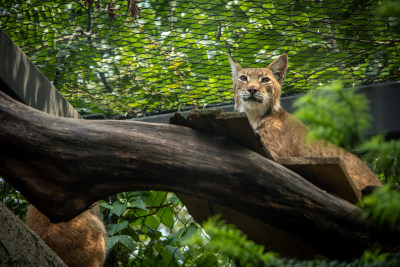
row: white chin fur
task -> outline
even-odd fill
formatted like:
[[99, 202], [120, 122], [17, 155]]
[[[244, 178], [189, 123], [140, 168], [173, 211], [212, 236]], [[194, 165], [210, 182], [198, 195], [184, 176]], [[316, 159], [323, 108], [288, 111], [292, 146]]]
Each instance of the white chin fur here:
[[256, 128], [256, 125], [258, 121], [262, 118], [266, 111], [268, 107], [261, 103], [252, 101], [253, 102], [243, 101], [241, 106], [239, 108], [239, 112], [245, 112], [253, 128]]
[[[263, 118], [266, 113], [270, 108], [266, 105], [265, 104], [253, 101], [252, 102], [246, 101], [242, 101], [242, 105], [238, 107], [238, 112], [245, 112], [253, 128], [257, 128], [257, 123]], [[273, 107], [272, 112], [276, 112], [280, 109], [280, 105], [278, 104]]]

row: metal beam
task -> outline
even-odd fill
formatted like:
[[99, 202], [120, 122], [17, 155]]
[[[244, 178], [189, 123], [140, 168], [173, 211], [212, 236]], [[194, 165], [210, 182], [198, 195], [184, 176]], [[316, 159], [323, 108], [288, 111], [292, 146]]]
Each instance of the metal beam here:
[[22, 51], [7, 35], [1, 28], [0, 31], [0, 89], [13, 97], [27, 105], [50, 114], [65, 117], [76, 118], [80, 117], [79, 113], [64, 98], [49, 81], [28, 58]]

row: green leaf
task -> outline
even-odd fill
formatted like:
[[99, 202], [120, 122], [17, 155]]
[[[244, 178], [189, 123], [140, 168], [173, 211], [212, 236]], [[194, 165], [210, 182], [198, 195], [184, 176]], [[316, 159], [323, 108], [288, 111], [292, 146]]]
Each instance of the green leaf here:
[[166, 198], [167, 192], [157, 191], [150, 191], [150, 195], [147, 200], [148, 201], [154, 206], [158, 206], [163, 204]]
[[177, 205], [180, 201], [178, 197], [174, 194], [171, 194], [170, 198], [169, 196], [166, 202], [168, 203], [172, 203], [173, 205]]
[[175, 247], [168, 245], [165, 246], [165, 247], [176, 259], [181, 260], [185, 260], [185, 258], [179, 249]]
[[143, 210], [147, 210], [146, 205], [142, 198], [139, 196], [135, 198], [132, 198], [131, 200], [132, 204], [136, 207]]
[[160, 218], [162, 223], [170, 228], [172, 228], [175, 222], [175, 214], [174, 210], [170, 207], [164, 207], [166, 208], [159, 209], [157, 212], [157, 214]]
[[189, 225], [191, 226], [186, 227], [185, 231], [179, 239], [182, 244], [190, 244], [190, 240], [191, 241], [193, 236], [195, 236], [199, 234], [199, 229], [193, 224]]
[[159, 253], [160, 253], [163, 259], [163, 261], [166, 267], [167, 266], [171, 263], [171, 262], [173, 258], [173, 254], [172, 256], [171, 253], [166, 248], [162, 247], [161, 248], [161, 249]]
[[178, 238], [186, 229], [187, 228], [183, 227], [181, 228], [180, 228], [178, 232], [169, 235], [164, 243], [166, 245], [171, 245], [175, 244]]
[[114, 236], [117, 233], [125, 229], [128, 225], [128, 221], [123, 221], [122, 223], [118, 224], [108, 224], [107, 227], [107, 232], [108, 232], [110, 236]]
[[114, 214], [119, 217], [120, 217], [123, 212], [127, 209], [127, 204], [125, 203], [121, 203], [117, 200], [111, 205], [110, 205], [106, 203], [100, 203], [101, 206], [110, 210], [110, 212]]
[[134, 241], [130, 236], [126, 235], [116, 235], [118, 236], [113, 236], [106, 239], [106, 250], [108, 251], [115, 246], [115, 244], [119, 242], [132, 251], [136, 249], [136, 245]]
[[217, 266], [218, 260], [214, 252], [206, 251], [201, 257], [197, 259], [199, 266]]
[[149, 216], [147, 217], [146, 217], [145, 221], [145, 225], [151, 228], [152, 229], [157, 229], [160, 224], [160, 223], [156, 217], [157, 216]]

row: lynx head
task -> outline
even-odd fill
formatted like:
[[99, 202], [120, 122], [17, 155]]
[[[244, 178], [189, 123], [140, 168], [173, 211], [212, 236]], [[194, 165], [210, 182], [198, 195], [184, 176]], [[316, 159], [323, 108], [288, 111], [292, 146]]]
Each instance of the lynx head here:
[[277, 111], [281, 108], [280, 103], [281, 85], [284, 81], [288, 64], [288, 59], [286, 54], [283, 54], [274, 61], [266, 68], [243, 68], [237, 63], [233, 59], [230, 55], [228, 55], [232, 71], [233, 88], [235, 100], [235, 109], [239, 112], [245, 112], [253, 126], [263, 117]]

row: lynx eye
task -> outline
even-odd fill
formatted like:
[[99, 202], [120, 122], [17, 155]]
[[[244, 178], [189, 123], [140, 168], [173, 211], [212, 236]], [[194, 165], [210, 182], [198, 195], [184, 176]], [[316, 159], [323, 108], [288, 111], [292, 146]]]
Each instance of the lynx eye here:
[[243, 75], [239, 77], [239, 80], [242, 81], [247, 81], [247, 76]]
[[271, 81], [270, 78], [266, 77], [263, 77], [261, 81], [262, 83], [266, 83]]

